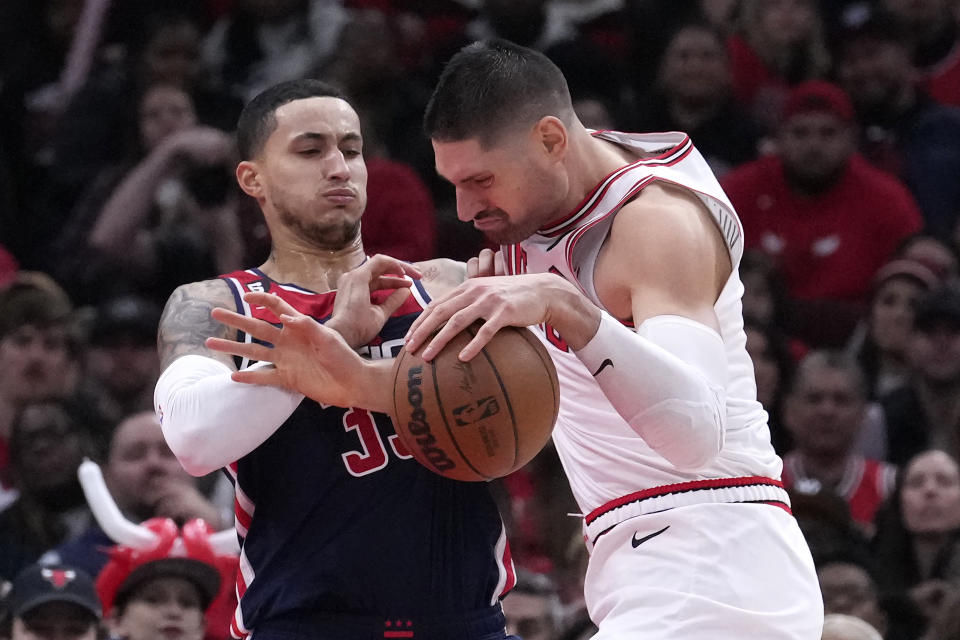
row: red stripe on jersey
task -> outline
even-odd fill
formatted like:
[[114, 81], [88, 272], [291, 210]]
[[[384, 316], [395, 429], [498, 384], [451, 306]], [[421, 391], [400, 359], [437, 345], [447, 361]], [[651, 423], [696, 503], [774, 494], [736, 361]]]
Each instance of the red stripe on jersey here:
[[240, 504], [239, 499], [235, 497], [235, 514], [238, 521], [248, 531], [252, 523], [252, 515], [247, 512]]
[[384, 631], [383, 636], [385, 638], [414, 638], [414, 631]]
[[502, 597], [514, 588], [516, 584], [516, 574], [509, 542], [507, 542], [505, 546], [502, 558], [502, 561], [506, 571], [506, 581], [503, 589], [499, 595]]
[[625, 173], [635, 168], [649, 164], [655, 164], [661, 166], [672, 166], [685, 158], [693, 149], [693, 145], [687, 135], [678, 144], [653, 157], [640, 159], [632, 163], [619, 168], [604, 177], [578, 205], [573, 211], [566, 215], [545, 225], [538, 233], [545, 237], [555, 237], [567, 231], [574, 222], [592, 212], [596, 207], [612, 184]]
[[697, 490], [760, 485], [774, 486], [782, 489], [783, 485], [780, 481], [760, 476], [750, 476], [746, 477], [710, 479], [659, 486], [626, 495], [604, 504], [590, 512], [584, 519], [588, 525], [601, 515], [609, 511], [629, 503], [660, 496]]

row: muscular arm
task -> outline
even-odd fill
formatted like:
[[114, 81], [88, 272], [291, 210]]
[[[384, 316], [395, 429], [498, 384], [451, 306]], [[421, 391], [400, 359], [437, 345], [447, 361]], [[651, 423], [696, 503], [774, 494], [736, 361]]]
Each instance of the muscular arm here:
[[603, 304], [621, 319], [632, 318], [637, 329], [633, 332], [605, 313], [596, 334], [577, 354], [593, 373], [610, 402], [652, 448], [680, 469], [696, 470], [708, 464], [722, 449], [725, 423], [726, 354], [713, 306], [730, 272], [730, 262], [722, 237], [702, 205], [691, 196], [669, 189], [655, 188], [620, 212], [600, 253], [593, 277]]
[[231, 374], [235, 369], [231, 356], [208, 349], [203, 342], [210, 337], [225, 338], [232, 337], [234, 330], [212, 319], [211, 312], [215, 307], [233, 308], [233, 298], [226, 281], [212, 280], [180, 286], [171, 296], [165, 308], [159, 328], [158, 345], [163, 371], [157, 384], [154, 400], [166, 441], [186, 471], [199, 477], [246, 456], [274, 433], [299, 405], [302, 395], [274, 387], [245, 385], [231, 380]]

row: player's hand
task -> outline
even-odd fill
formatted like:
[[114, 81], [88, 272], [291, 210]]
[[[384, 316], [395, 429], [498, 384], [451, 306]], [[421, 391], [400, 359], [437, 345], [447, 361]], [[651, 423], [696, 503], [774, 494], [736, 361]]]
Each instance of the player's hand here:
[[[527, 275], [475, 278], [469, 280], [439, 299], [433, 301], [413, 324], [407, 336], [406, 349], [416, 351], [421, 345], [427, 344], [421, 356], [428, 361], [434, 357], [450, 339], [477, 320], [485, 321], [475, 336], [459, 353], [460, 360], [467, 361], [477, 355], [498, 330], [505, 326], [525, 327], [545, 323], [554, 323], [556, 318], [563, 317], [565, 325], [574, 326], [569, 322], [584, 305], [578, 303], [583, 298], [565, 279], [552, 274], [531, 274]], [[597, 318], [586, 320], [593, 323], [592, 332], [588, 329], [588, 338], [593, 335], [599, 322], [599, 309], [595, 308]], [[426, 344], [428, 337], [438, 329], [438, 333]]]
[[[344, 274], [339, 278], [332, 316], [325, 325], [339, 332], [350, 346], [355, 349], [367, 344], [379, 333], [385, 323], [410, 295], [409, 289], [413, 282], [407, 276], [421, 279], [422, 273], [415, 266], [385, 255], [379, 254], [367, 260], [363, 265]], [[385, 299], [381, 293], [375, 298], [373, 293], [386, 290], [393, 290]]]
[[470, 258], [467, 262], [467, 278], [495, 276], [501, 276], [506, 274], [501, 251], [494, 251], [490, 249], [483, 249], [477, 257]]
[[[375, 410], [382, 410], [390, 405], [390, 401], [372, 397], [369, 381], [364, 375], [365, 363], [338, 332], [322, 325], [311, 317], [300, 313], [276, 295], [258, 292], [247, 292], [243, 298], [251, 305], [262, 306], [274, 313], [282, 323], [280, 327], [221, 308], [214, 308], [210, 314], [217, 321], [244, 332], [259, 340], [270, 343], [273, 347], [255, 343], [245, 343], [217, 338], [208, 338], [205, 344], [211, 350], [260, 361], [271, 362], [274, 366], [232, 372], [232, 377], [236, 382], [277, 386], [296, 391], [321, 403], [343, 407], [360, 406]], [[366, 396], [366, 401], [358, 405], [360, 395]]]

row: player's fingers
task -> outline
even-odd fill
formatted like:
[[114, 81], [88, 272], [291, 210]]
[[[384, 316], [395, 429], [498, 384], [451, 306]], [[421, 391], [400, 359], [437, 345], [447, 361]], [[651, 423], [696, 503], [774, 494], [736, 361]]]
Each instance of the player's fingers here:
[[249, 292], [244, 294], [244, 300], [254, 306], [261, 306], [266, 308], [273, 312], [277, 317], [283, 314], [294, 316], [302, 315], [288, 303], [275, 294], [263, 292]]
[[281, 330], [265, 321], [245, 316], [223, 308], [216, 307], [211, 312], [211, 317], [219, 322], [244, 332], [260, 340], [272, 343], [276, 342]]
[[494, 252], [490, 249], [483, 249], [478, 256], [478, 272], [480, 276], [490, 276], [494, 275]]
[[273, 349], [257, 343], [243, 343], [235, 341], [218, 338], [207, 338], [205, 344], [210, 350], [259, 361], [268, 361], [272, 362], [275, 352]]
[[459, 310], [451, 314], [446, 322], [437, 333], [426, 345], [423, 351], [420, 355], [425, 360], [430, 360], [456, 335], [479, 318], [478, 311], [473, 307], [468, 307]]
[[496, 319], [492, 318], [482, 324], [473, 338], [458, 354], [459, 360], [465, 362], [470, 360], [481, 352], [486, 345], [493, 337], [502, 326]]
[[413, 281], [403, 276], [391, 275], [382, 275], [372, 280], [369, 289], [370, 292], [387, 289], [396, 289], [403, 288], [408, 289], [412, 286]]
[[365, 272], [369, 273], [371, 278], [386, 274], [406, 275], [418, 279], [422, 277], [422, 273], [419, 268], [414, 265], [390, 256], [382, 254], [376, 254], [364, 263], [359, 269], [355, 270], [361, 273]]
[[494, 259], [494, 276], [502, 276], [506, 275], [506, 271], [505, 264], [502, 252], [498, 250], [495, 254]]
[[389, 295], [380, 305], [385, 318], [389, 318], [395, 311], [400, 308], [410, 295], [409, 289], [398, 289]]
[[474, 278], [480, 276], [479, 269], [479, 259], [476, 257], [472, 257], [467, 260], [466, 266], [467, 274], [467, 278]]
[[283, 387], [283, 381], [278, 370], [271, 367], [266, 368], [248, 369], [240, 371], [236, 371], [231, 374], [231, 378], [235, 381], [247, 384], [251, 384]]

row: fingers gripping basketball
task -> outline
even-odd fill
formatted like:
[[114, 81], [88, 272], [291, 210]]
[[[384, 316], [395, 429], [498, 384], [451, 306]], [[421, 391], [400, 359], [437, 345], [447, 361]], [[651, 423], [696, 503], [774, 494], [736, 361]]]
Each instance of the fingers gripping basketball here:
[[461, 362], [457, 355], [476, 333], [478, 323], [455, 336], [431, 362], [424, 362], [418, 354], [400, 350], [394, 366], [394, 420], [397, 432], [417, 460], [431, 470], [456, 480], [481, 481], [504, 476], [523, 466], [539, 452], [549, 439], [559, 409], [559, 387], [555, 367], [546, 350], [533, 333], [524, 328], [506, 327], [500, 330], [478, 355], [468, 362]]

